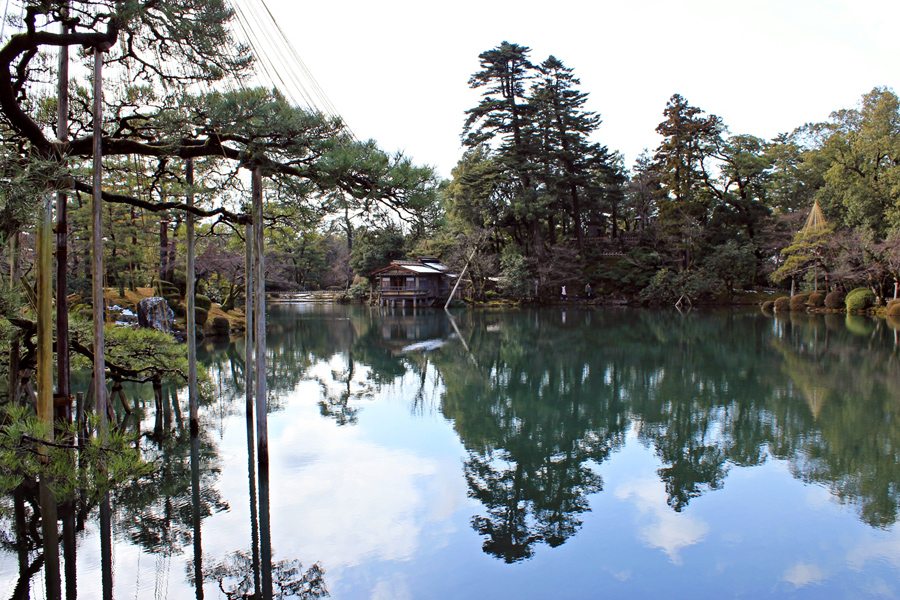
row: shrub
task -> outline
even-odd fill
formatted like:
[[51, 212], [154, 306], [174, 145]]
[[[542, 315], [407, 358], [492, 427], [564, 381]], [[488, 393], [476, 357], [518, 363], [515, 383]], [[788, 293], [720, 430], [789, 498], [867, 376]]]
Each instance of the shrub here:
[[230, 323], [228, 319], [220, 316], [213, 319], [211, 327], [211, 331], [212, 335], [221, 336], [225, 336], [229, 335], [230, 331]]
[[199, 307], [195, 307], [195, 324], [198, 326], [203, 326], [207, 322], [209, 313], [208, 310], [203, 309]]
[[775, 302], [770, 300], [769, 301], [765, 301], [762, 305], [762, 311], [767, 312], [772, 312], [774, 308]]
[[866, 310], [875, 304], [875, 295], [869, 288], [856, 288], [849, 293], [845, 300], [846, 307], [848, 312], [853, 311], [859, 311]]
[[900, 316], [900, 301], [894, 300], [889, 303], [887, 307], [887, 315], [892, 317], [896, 317]]
[[815, 292], [810, 294], [807, 302], [807, 306], [813, 308], [821, 308], [824, 304], [825, 294], [820, 292]]
[[845, 297], [844, 293], [838, 290], [836, 290], [827, 294], [824, 301], [825, 307], [834, 310], [843, 309], [845, 304]]
[[158, 282], [158, 286], [160, 294], [164, 297], [167, 295], [180, 295], [180, 291], [176, 285], [170, 282], [162, 280]]
[[900, 305], [900, 299], [892, 299], [887, 302], [886, 307], [886, 308], [890, 309], [892, 305]]
[[363, 280], [352, 285], [347, 291], [347, 296], [352, 300], [360, 301], [368, 298], [370, 290], [370, 288], [368, 280]]
[[195, 294], [195, 307], [205, 309], [203, 310], [209, 311], [212, 306], [212, 302], [210, 298], [204, 295], [200, 294]]
[[173, 311], [175, 317], [180, 318], [185, 316], [186, 312], [184, 305], [183, 306], [177, 298], [175, 299], [166, 299], [169, 306]]
[[785, 296], [777, 298], [774, 302], [774, 308], [776, 312], [786, 312], [790, 310], [790, 297]]
[[806, 310], [806, 303], [811, 293], [802, 293], [792, 296], [790, 299], [790, 310], [794, 312]]

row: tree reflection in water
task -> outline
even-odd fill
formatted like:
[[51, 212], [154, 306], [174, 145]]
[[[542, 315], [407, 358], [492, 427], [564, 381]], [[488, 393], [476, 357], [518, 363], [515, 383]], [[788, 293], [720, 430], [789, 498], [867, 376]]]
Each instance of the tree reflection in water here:
[[[532, 557], [539, 546], [557, 547], [579, 533], [594, 496], [603, 490], [602, 467], [630, 439], [653, 451], [660, 463], [657, 473], [672, 511], [688, 511], [694, 499], [726, 486], [730, 471], [783, 460], [795, 478], [827, 488], [835, 499], [853, 508], [863, 522], [878, 529], [894, 526], [900, 511], [900, 419], [897, 322], [841, 315], [761, 314], [732, 312], [680, 315], [671, 311], [567, 310], [565, 322], [558, 311], [467, 311], [456, 315], [456, 330], [442, 311], [389, 311], [335, 307], [314, 314], [272, 310], [268, 350], [269, 411], [277, 411], [301, 382], [317, 382], [322, 416], [351, 428], [377, 396], [396, 392], [407, 400], [409, 412], [450, 421], [465, 449], [462, 468], [469, 496], [481, 504], [470, 520], [486, 553], [510, 564]], [[181, 553], [194, 538], [191, 496], [190, 443], [175, 390], [165, 389], [163, 403], [153, 415], [150, 390], [131, 392], [144, 453], [161, 467], [115, 495], [118, 530], [140, 548], [165, 558]], [[243, 500], [220, 496], [218, 439], [230, 415], [244, 413], [243, 341], [210, 345], [201, 357], [211, 374], [211, 403], [203, 407], [199, 441], [199, 522]], [[43, 565], [35, 491], [24, 488], [2, 501], [0, 547], [20, 563], [13, 597], [29, 597], [32, 579]], [[243, 550], [225, 555], [217, 548], [218, 563], [205, 558], [199, 573], [229, 598], [253, 597], [252, 553]], [[297, 560], [276, 562], [272, 584], [282, 597], [324, 597], [324, 571], [318, 563], [304, 570]], [[79, 507], [79, 527], [86, 509]]]
[[598, 466], [623, 445], [629, 430], [662, 461], [657, 475], [665, 485], [668, 505], [675, 511], [685, 511], [693, 499], [724, 486], [730, 468], [760, 465], [771, 459], [786, 460], [796, 478], [826, 485], [838, 500], [856, 507], [863, 522], [883, 528], [897, 521], [900, 491], [895, 482], [900, 480], [900, 407], [891, 391], [898, 383], [895, 332], [883, 321], [833, 315], [764, 315], [727, 311], [710, 314], [615, 310], [567, 311], [566, 320], [553, 311], [468, 311], [457, 316], [461, 341], [442, 312], [348, 310], [344, 319], [326, 317], [321, 329], [305, 318], [293, 329], [283, 320], [280, 335], [269, 338], [276, 345], [274, 374], [286, 373], [281, 390], [312, 376], [313, 367], [339, 358], [346, 367], [332, 370], [330, 382], [321, 379], [323, 415], [345, 424], [355, 423], [364, 401], [410, 372], [420, 376], [423, 388], [429, 371], [440, 384], [438, 411], [452, 422], [468, 453], [463, 468], [470, 496], [482, 502], [485, 513], [473, 516], [472, 526], [485, 537], [483, 550], [510, 563], [533, 556], [535, 544], [558, 546], [577, 533], [591, 496], [603, 489]]
[[[772, 459], [785, 460], [796, 478], [825, 485], [837, 499], [856, 508], [863, 522], [882, 528], [896, 523], [900, 501], [900, 407], [892, 391], [899, 386], [894, 332], [882, 321], [847, 320], [844, 316], [762, 315], [728, 312], [709, 314], [606, 310], [568, 310], [565, 321], [554, 311], [468, 312], [456, 316], [459, 334], [441, 311], [389, 312], [352, 308], [312, 315], [273, 312], [269, 340], [270, 411], [303, 381], [319, 382], [321, 415], [339, 424], [353, 427], [367, 403], [411, 372], [420, 389], [404, 394], [416, 414], [430, 410], [451, 421], [467, 452], [462, 466], [469, 493], [484, 508], [470, 520], [487, 553], [509, 563], [533, 557], [537, 545], [559, 546], [576, 535], [591, 504], [590, 496], [603, 491], [602, 464], [624, 445], [628, 434], [656, 454], [669, 505], [673, 511], [687, 511], [693, 499], [723, 487], [732, 468], [758, 466]], [[220, 403], [240, 402], [243, 396], [241, 351], [218, 348], [207, 359]], [[204, 565], [203, 574], [233, 597], [248, 597], [252, 576], [247, 552], [235, 552], [217, 565]], [[149, 548], [184, 544], [190, 537], [177, 514], [170, 522], [128, 527], [136, 541]], [[296, 560], [277, 565], [276, 575], [301, 587], [283, 587], [315, 594], [318, 564], [304, 572]], [[174, 462], [175, 479], [190, 476], [181, 466], [187, 447], [156, 450]], [[186, 478], [181, 485], [156, 482], [177, 505], [188, 490]], [[152, 515], [166, 515], [164, 499], [157, 499]], [[424, 400], [429, 385], [436, 389], [432, 406]], [[211, 442], [202, 453], [216, 454]], [[215, 473], [214, 460], [203, 468]]]
[[[298, 598], [302, 600], [312, 600], [329, 596], [325, 583], [323, 568], [317, 563], [304, 571], [301, 561], [296, 560], [283, 560], [273, 562], [272, 568], [273, 584], [273, 599], [278, 600], [286, 598]], [[202, 572], [204, 581], [216, 581], [219, 589], [228, 600], [241, 600], [257, 598], [254, 591], [254, 578], [251, 551], [235, 551], [226, 555], [223, 560], [214, 563], [204, 560]], [[187, 572], [189, 581], [193, 584], [193, 571], [190, 567]]]

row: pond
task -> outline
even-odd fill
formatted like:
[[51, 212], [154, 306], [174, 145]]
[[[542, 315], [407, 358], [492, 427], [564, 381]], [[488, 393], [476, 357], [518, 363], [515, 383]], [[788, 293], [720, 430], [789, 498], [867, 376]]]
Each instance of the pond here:
[[[438, 311], [297, 304], [270, 306], [268, 336], [269, 521], [276, 575], [306, 591], [322, 583], [335, 599], [510, 598], [747, 598], [900, 597], [900, 371], [897, 322], [842, 315], [765, 315], [757, 311], [676, 312], [570, 306], [530, 310]], [[199, 502], [192, 500], [190, 439], [185, 391], [167, 390], [164, 414], [157, 418], [152, 402], [136, 402], [146, 454], [160, 463], [151, 479], [112, 496], [115, 598], [195, 598], [195, 573], [202, 573], [204, 598], [237, 597], [252, 584], [252, 521], [244, 397], [244, 344], [238, 340], [205, 344], [201, 358], [210, 373], [211, 398], [202, 406], [198, 458]], [[9, 515], [4, 513], [0, 592], [6, 598], [30, 586], [33, 597], [45, 597], [35, 549], [22, 564]], [[100, 541], [95, 509], [77, 537], [77, 590], [81, 598], [100, 598]], [[193, 560], [202, 546], [202, 570]]]

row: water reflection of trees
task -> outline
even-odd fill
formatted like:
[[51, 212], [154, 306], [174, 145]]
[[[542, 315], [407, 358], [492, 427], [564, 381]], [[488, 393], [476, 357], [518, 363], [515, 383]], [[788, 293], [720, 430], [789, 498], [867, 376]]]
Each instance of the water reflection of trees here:
[[[393, 311], [375, 311], [358, 306], [336, 312], [327, 306], [318, 306], [309, 311], [297, 312], [288, 307], [273, 310], [270, 314], [268, 334], [269, 347], [267, 353], [269, 372], [270, 406], [305, 381], [317, 381], [321, 391], [319, 406], [321, 414], [342, 425], [355, 423], [360, 406], [379, 391], [393, 384], [409, 372], [419, 375], [420, 384], [424, 389], [429, 360], [410, 346], [423, 340], [441, 341], [448, 336], [449, 325], [442, 313], [397, 309]], [[422, 394], [420, 389], [416, 397], [421, 400]]]
[[[666, 486], [669, 506], [682, 511], [693, 498], [722, 486], [731, 466], [755, 466], [771, 458], [786, 459], [797, 478], [827, 485], [838, 500], [857, 506], [864, 521], [874, 526], [886, 526], [897, 521], [900, 435], [895, 394], [898, 378], [892, 331], [876, 321], [846, 323], [807, 315], [777, 322], [753, 314], [687, 315], [645, 312], [569, 312], [565, 321], [530, 314], [468, 313], [463, 320], [474, 362], [461, 345], [445, 348], [433, 358], [446, 386], [441, 405], [470, 452], [465, 468], [472, 496], [482, 500], [488, 515], [474, 518], [473, 526], [486, 536], [485, 550], [511, 561], [529, 556], [534, 542], [561, 543], [578, 528], [578, 515], [588, 508], [581, 498], [602, 486], [599, 480], [578, 476], [591, 461], [600, 462], [620, 445], [625, 431], [632, 425], [640, 441], [653, 449], [663, 464], [657, 473]], [[568, 519], [556, 537], [547, 534], [537, 506], [555, 508]], [[571, 482], [572, 502], [532, 482], [556, 480]], [[561, 454], [563, 448], [579, 449], [575, 454]]]
[[511, 563], [532, 556], [537, 544], [560, 545], [577, 532], [592, 495], [604, 487], [596, 467], [622, 446], [628, 430], [657, 455], [671, 509], [686, 510], [692, 499], [723, 486], [730, 468], [757, 466], [773, 458], [787, 460], [796, 478], [827, 486], [838, 500], [855, 506], [864, 522], [883, 527], [896, 522], [900, 500], [898, 405], [891, 391], [898, 383], [895, 333], [883, 322], [837, 316], [780, 315], [768, 318], [752, 313], [687, 314], [628, 310], [565, 311], [467, 312], [457, 316], [458, 335], [443, 313], [393, 314], [353, 309], [310, 318], [274, 317], [270, 351], [272, 389], [282, 393], [311, 378], [320, 382], [322, 414], [340, 423], [353, 424], [365, 399], [412, 371], [420, 382], [419, 394], [406, 394], [418, 404], [431, 374], [442, 383], [440, 410], [453, 424], [468, 453], [463, 468], [471, 496], [483, 503], [485, 513], [474, 516], [472, 526], [484, 536], [484, 550]]
[[[143, 445], [144, 456], [157, 466], [150, 474], [122, 488], [116, 493], [115, 502], [119, 509], [119, 526], [131, 541], [151, 553], [166, 555], [178, 554], [192, 541], [193, 517], [191, 478], [191, 437], [187, 427], [166, 430], [161, 436], [148, 436]], [[211, 438], [208, 427], [200, 427], [200, 464], [202, 495], [200, 510], [201, 519], [229, 508], [215, 487], [221, 473], [217, 449]]]
[[[203, 581], [215, 581], [219, 589], [227, 600], [244, 600], [258, 597], [255, 590], [251, 552], [245, 551], [236, 551], [228, 554], [219, 562], [204, 561], [202, 571]], [[329, 596], [325, 582], [324, 569], [317, 563], [305, 570], [299, 559], [275, 561], [272, 566], [273, 586], [273, 599], [298, 598], [302, 600], [313, 600]], [[189, 568], [187, 572], [189, 581], [194, 584], [194, 574]]]

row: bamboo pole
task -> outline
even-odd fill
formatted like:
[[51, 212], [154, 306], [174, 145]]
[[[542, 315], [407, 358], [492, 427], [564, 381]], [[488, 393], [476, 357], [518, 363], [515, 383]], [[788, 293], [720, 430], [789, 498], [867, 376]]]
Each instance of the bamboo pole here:
[[272, 598], [272, 559], [269, 514], [269, 476], [267, 426], [266, 339], [265, 290], [265, 270], [263, 225], [262, 184], [261, 172], [258, 167], [253, 169], [252, 182], [253, 237], [255, 260], [254, 287], [255, 361], [255, 381], [257, 440], [257, 456], [259, 475], [261, 574], [262, 596], [266, 598]]

